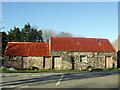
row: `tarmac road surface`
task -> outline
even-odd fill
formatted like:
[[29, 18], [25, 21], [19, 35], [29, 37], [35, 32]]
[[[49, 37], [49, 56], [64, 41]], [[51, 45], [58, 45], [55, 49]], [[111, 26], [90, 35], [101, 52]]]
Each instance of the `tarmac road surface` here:
[[2, 78], [2, 82], [0, 83], [0, 87], [3, 88], [118, 88], [118, 71], [107, 71], [105, 72], [87, 72], [71, 73], [2, 73], [1, 77], [0, 78]]

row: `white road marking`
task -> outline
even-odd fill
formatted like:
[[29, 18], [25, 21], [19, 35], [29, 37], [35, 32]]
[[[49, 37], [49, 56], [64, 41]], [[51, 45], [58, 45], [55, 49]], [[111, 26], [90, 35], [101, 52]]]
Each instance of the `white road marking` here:
[[14, 87], [20, 88], [24, 88], [29, 86], [25, 85], [27, 86], [15, 85], [17, 86], [13, 85], [11, 86], [5, 86], [2, 88], [16, 88]]
[[56, 87], [59, 83], [60, 85], [60, 81], [59, 80], [56, 84]]
[[63, 73], [62, 75], [56, 84], [56, 87], [59, 83], [60, 85], [60, 82], [62, 79], [64, 75]]

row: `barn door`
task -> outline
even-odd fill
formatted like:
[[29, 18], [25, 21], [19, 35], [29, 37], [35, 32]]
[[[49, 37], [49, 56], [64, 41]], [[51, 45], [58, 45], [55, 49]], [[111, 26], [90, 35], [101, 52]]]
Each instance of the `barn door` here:
[[112, 68], [112, 57], [110, 56], [106, 56], [106, 60], [105, 58], [106, 61], [105, 62], [106, 68]]
[[51, 58], [49, 57], [45, 57], [43, 61], [43, 68], [46, 69], [51, 69]]
[[27, 69], [27, 57], [23, 57], [23, 68], [26, 69]]
[[53, 57], [53, 61], [54, 69], [56, 70], [60, 70], [61, 66], [60, 62], [61, 64], [61, 57]]

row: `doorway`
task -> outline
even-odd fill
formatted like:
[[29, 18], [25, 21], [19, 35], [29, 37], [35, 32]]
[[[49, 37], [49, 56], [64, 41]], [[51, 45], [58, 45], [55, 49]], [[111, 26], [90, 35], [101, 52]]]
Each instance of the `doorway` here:
[[74, 69], [74, 57], [71, 57], [72, 69]]
[[59, 70], [61, 69], [61, 57], [59, 56], [55, 56], [54, 58], [53, 56], [52, 63], [52, 69]]
[[43, 68], [45, 68], [45, 57], [43, 57]]
[[106, 56], [105, 59], [105, 67], [108, 68], [112, 68], [112, 57], [110, 56]]
[[26, 69], [28, 68], [27, 65], [28, 67], [27, 63], [28, 65], [27, 61], [28, 59], [27, 58], [29, 57], [22, 57], [23, 59], [23, 68]]

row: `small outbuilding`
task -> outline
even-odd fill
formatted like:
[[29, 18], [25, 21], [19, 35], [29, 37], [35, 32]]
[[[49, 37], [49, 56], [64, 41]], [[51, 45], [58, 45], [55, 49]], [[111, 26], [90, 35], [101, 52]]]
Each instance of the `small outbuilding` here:
[[29, 42], [8, 42], [4, 55], [5, 55], [4, 65], [8, 67], [13, 67], [17, 69], [45, 69], [46, 66], [47, 68], [47, 69], [52, 67], [48, 67], [51, 65], [44, 66], [46, 65], [44, 64], [45, 62], [49, 63], [50, 59], [49, 61], [50, 56], [49, 49], [49, 44], [47, 43], [30, 42]]

